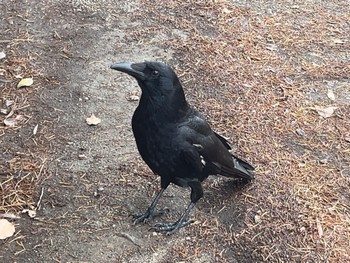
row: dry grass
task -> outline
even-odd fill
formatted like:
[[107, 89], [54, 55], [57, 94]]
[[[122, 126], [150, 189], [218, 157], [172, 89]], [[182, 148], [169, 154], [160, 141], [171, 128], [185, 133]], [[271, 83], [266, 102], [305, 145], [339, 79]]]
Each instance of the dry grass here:
[[[3, 86], [1, 90], [0, 99], [0, 104], [1, 108], [7, 111], [0, 115], [0, 139], [1, 143], [0, 148], [1, 153], [0, 170], [0, 212], [9, 213], [17, 213], [23, 209], [34, 205], [34, 199], [37, 189], [37, 185], [40, 180], [44, 161], [40, 159], [34, 149], [30, 147], [23, 147], [26, 143], [27, 138], [22, 138], [18, 135], [23, 128], [26, 127], [31, 118], [27, 110], [31, 106], [29, 101], [38, 88], [35, 84], [29, 88], [18, 88], [16, 87], [21, 78], [28, 77], [39, 77], [31, 65], [33, 58], [20, 52], [21, 44], [30, 40], [28, 33], [19, 33], [15, 39], [0, 40], [7, 58], [1, 59], [0, 72], [0, 81]], [[22, 119], [14, 126], [5, 126], [4, 119], [17, 116], [22, 116]], [[12, 101], [11, 104], [6, 105], [6, 101]], [[32, 140], [29, 136], [28, 140]]]
[[[174, 247], [174, 257], [191, 261], [193, 253], [202, 254], [207, 248], [209, 240], [217, 238], [226, 242], [225, 247], [217, 248], [214, 240], [211, 247], [218, 261], [228, 261], [225, 255], [231, 245], [255, 248], [252, 253], [263, 260], [271, 262], [295, 261], [310, 262], [346, 262], [350, 260], [348, 249], [350, 237], [350, 215], [348, 190], [350, 185], [349, 172], [350, 161], [349, 154], [350, 109], [348, 99], [342, 100], [350, 92], [348, 56], [350, 19], [349, 12], [343, 9], [340, 3], [327, 9], [320, 3], [301, 3], [297, 5], [287, 2], [273, 15], [268, 15], [250, 8], [237, 7], [226, 1], [172, 1], [155, 6], [153, 2], [143, 1], [143, 17], [153, 17], [141, 30], [130, 36], [134, 40], [151, 39], [156, 35], [166, 34], [173, 39], [164, 43], [163, 48], [175, 51], [174, 62], [187, 91], [188, 99], [207, 115], [217, 130], [237, 141], [238, 149], [257, 166], [257, 180], [247, 194], [254, 197], [249, 204], [246, 227], [234, 236], [223, 226], [217, 226], [222, 229], [202, 233], [199, 228], [193, 233], [199, 233], [198, 237], [205, 237], [205, 245], [198, 241], [194, 246], [189, 240]], [[327, 86], [328, 81], [337, 81], [347, 83], [337, 95], [339, 99], [333, 102], [326, 98], [326, 91], [321, 99], [313, 98], [308, 91], [315, 89], [322, 93], [322, 86]], [[323, 119], [312, 109], [316, 105], [331, 105], [339, 107], [332, 118]], [[257, 214], [262, 218], [258, 224], [253, 220]]]

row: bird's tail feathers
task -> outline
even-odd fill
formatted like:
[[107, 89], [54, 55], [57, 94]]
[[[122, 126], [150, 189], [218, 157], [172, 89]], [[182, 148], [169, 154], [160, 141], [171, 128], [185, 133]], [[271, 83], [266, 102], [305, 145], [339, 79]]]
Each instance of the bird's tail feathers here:
[[231, 154], [233, 158], [233, 159], [238, 161], [239, 165], [243, 166], [246, 170], [252, 171], [256, 170], [255, 169], [252, 165], [245, 161], [241, 159], [236, 156]]
[[245, 161], [244, 161], [237, 157], [232, 155], [233, 165], [234, 163], [233, 167], [227, 167], [225, 166], [221, 167], [221, 169], [220, 174], [227, 177], [239, 177], [248, 181], [250, 181], [254, 179], [255, 178], [253, 173], [254, 167]]

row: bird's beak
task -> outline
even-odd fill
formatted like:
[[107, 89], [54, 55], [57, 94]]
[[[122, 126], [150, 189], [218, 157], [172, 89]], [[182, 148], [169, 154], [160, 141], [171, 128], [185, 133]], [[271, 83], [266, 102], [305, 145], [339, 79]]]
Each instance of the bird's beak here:
[[115, 64], [111, 65], [111, 69], [117, 70], [128, 74], [132, 76], [138, 80], [143, 80], [145, 79], [145, 75], [142, 71], [144, 70], [145, 66], [145, 64], [143, 63], [136, 63], [126, 62], [122, 62], [120, 63], [113, 63]]

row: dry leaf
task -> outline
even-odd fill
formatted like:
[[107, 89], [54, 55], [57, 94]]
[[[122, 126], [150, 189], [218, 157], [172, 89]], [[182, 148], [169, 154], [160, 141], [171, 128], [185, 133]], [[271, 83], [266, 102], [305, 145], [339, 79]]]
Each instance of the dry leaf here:
[[333, 114], [335, 109], [339, 108], [337, 107], [332, 106], [328, 107], [316, 106], [312, 109], [315, 109], [319, 115], [325, 118], [331, 117]]
[[328, 98], [333, 101], [335, 100], [335, 96], [333, 90], [332, 89], [328, 89], [327, 94]]
[[31, 86], [33, 83], [33, 78], [24, 78], [17, 84], [17, 88], [28, 86]]
[[15, 228], [13, 224], [6, 219], [0, 219], [0, 239], [5, 239], [12, 236], [15, 232]]
[[16, 117], [12, 118], [7, 118], [3, 121], [6, 126], [12, 127], [16, 126], [21, 122], [25, 120], [25, 117], [22, 115], [17, 115]]
[[91, 116], [91, 117], [86, 118], [86, 121], [88, 125], [98, 125], [101, 121], [101, 119], [96, 117], [93, 113]]

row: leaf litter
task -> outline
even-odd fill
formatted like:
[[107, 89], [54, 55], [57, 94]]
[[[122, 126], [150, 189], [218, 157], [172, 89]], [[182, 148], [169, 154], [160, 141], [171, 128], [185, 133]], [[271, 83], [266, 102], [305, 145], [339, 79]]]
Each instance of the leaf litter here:
[[[187, 40], [175, 38], [165, 45], [175, 50], [180, 71], [189, 93], [189, 99], [195, 103], [197, 98], [203, 103], [195, 105], [208, 115], [216, 129], [229, 137], [239, 134], [237, 145], [257, 166], [257, 181], [246, 192], [247, 211], [243, 229], [227, 228], [215, 219], [209, 218], [185, 234], [198, 236], [198, 243], [178, 241], [167, 256], [187, 262], [207, 251], [208, 243], [218, 262], [227, 262], [226, 257], [232, 247], [240, 246], [267, 262], [288, 262], [292, 260], [303, 262], [347, 262], [349, 258], [348, 249], [349, 209], [344, 205], [341, 188], [349, 184], [339, 171], [348, 164], [342, 153], [349, 148], [339, 141], [349, 137], [349, 126], [342, 118], [317, 118], [315, 114], [305, 114], [304, 106], [303, 82], [321, 79], [336, 79], [349, 77], [349, 66], [331, 52], [343, 52], [347, 45], [341, 41], [330, 49], [327, 41], [322, 41], [325, 32], [342, 35], [349, 24], [349, 16], [339, 16], [317, 4], [305, 3], [290, 11], [289, 1], [285, 3], [285, 9], [273, 15], [262, 16], [263, 12], [248, 8], [239, 8], [225, 1], [171, 2], [155, 6], [153, 1], [142, 1], [144, 8], [140, 18], [147, 16], [161, 21], [127, 36], [138, 40], [160, 33], [160, 28], [153, 25], [164, 25], [163, 31], [169, 34], [169, 28], [177, 28], [191, 33]], [[313, 47], [322, 50], [333, 51], [324, 53], [324, 64], [307, 61], [302, 55]], [[330, 152], [336, 162], [329, 162], [320, 166], [317, 155], [319, 151]], [[26, 205], [21, 199], [10, 200], [6, 199], [2, 207], [7, 210], [11, 202], [17, 208]], [[262, 209], [266, 214], [263, 221], [258, 225], [253, 221], [256, 209]], [[15, 189], [16, 193], [31, 192], [29, 185], [15, 186], [10, 189], [6, 187], [6, 192]], [[210, 38], [209, 26], [214, 26], [221, 31], [218, 38]], [[308, 135], [296, 138], [291, 135], [298, 127]], [[301, 15], [311, 19], [300, 28], [297, 18]], [[14, 171], [21, 171], [23, 163], [16, 159], [13, 163]], [[291, 84], [281, 82], [284, 76], [294, 80]], [[297, 152], [291, 143], [301, 145], [302, 151]], [[267, 49], [269, 41], [279, 48]], [[250, 88], [240, 89], [242, 83], [249, 83]], [[280, 86], [284, 96], [272, 88]], [[345, 116], [349, 112], [344, 106], [341, 110]], [[35, 172], [40, 164], [36, 163], [31, 169]], [[227, 243], [220, 247], [217, 239]], [[227, 101], [227, 107], [221, 107], [223, 101]], [[226, 94], [222, 87], [231, 90]], [[283, 54], [278, 54], [278, 50], [283, 50]], [[230, 100], [238, 103], [231, 105]], [[311, 9], [315, 12], [303, 12]], [[278, 103], [278, 107], [269, 107]], [[205, 247], [201, 242], [205, 239]]]
[[[188, 232], [201, 237], [195, 244], [197, 255], [193, 251], [193, 247], [186, 242], [178, 242], [170, 253], [178, 261], [191, 259], [206, 251], [210, 240], [220, 239], [226, 242], [212, 243], [212, 252], [217, 262], [226, 262], [230, 250], [236, 257], [240, 253], [268, 262], [346, 262], [350, 260], [348, 249], [349, 233], [341, 230], [350, 229], [349, 208], [343, 196], [342, 186], [349, 186], [348, 174], [349, 160], [345, 155], [348, 150], [343, 138], [348, 138], [350, 129], [348, 119], [350, 107], [341, 105], [310, 106], [304, 84], [333, 80], [349, 79], [350, 67], [343, 55], [348, 47], [346, 41], [330, 41], [322, 37], [326, 31], [340, 39], [348, 32], [349, 16], [346, 10], [340, 17], [329, 9], [325, 3], [304, 3], [295, 7], [291, 0], [277, 6], [282, 10], [265, 14], [269, 2], [255, 2], [243, 7], [224, 1], [170, 1], [165, 5], [154, 6], [152, 1], [144, 1], [143, 13], [138, 18], [147, 17], [146, 10], [153, 19], [151, 25], [131, 33], [129, 39], [147, 39], [160, 32], [171, 35], [173, 28], [188, 33], [186, 38], [175, 37], [163, 44], [164, 49], [172, 49], [176, 57], [175, 68], [181, 77], [189, 100], [207, 116], [218, 132], [228, 137], [236, 138], [239, 149], [249, 157], [251, 162], [257, 166], [257, 179], [245, 193], [254, 197], [254, 201], [247, 204], [245, 227], [240, 231], [219, 223], [215, 231], [192, 227]], [[254, 212], [258, 209], [264, 211], [266, 220], [256, 225]], [[301, 23], [300, 16], [309, 19], [307, 23]], [[308, 109], [315, 110], [318, 115], [308, 113]], [[340, 9], [341, 4], [337, 3], [332, 6]], [[305, 54], [318, 54], [309, 58]], [[329, 100], [334, 98], [329, 91]], [[333, 118], [336, 109], [338, 118]]]

